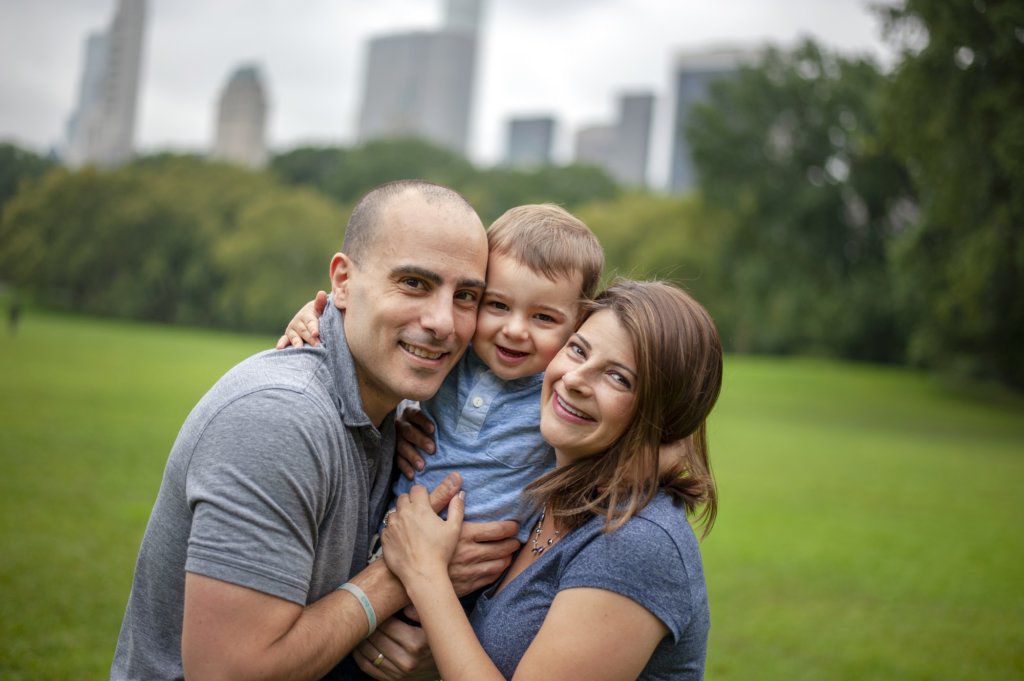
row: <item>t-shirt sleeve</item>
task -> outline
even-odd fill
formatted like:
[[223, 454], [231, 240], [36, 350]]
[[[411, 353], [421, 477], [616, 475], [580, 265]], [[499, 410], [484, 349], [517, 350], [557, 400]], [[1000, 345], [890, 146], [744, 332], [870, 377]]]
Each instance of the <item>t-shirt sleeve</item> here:
[[656, 616], [670, 631], [675, 642], [679, 641], [693, 614], [694, 607], [687, 567], [674, 541], [664, 529], [645, 519], [636, 517], [612, 533], [599, 533], [568, 562], [559, 581], [559, 591], [571, 588], [596, 588], [611, 591], [631, 599]]
[[186, 497], [193, 514], [185, 570], [256, 590], [300, 604], [305, 604], [313, 567], [317, 530], [324, 513], [329, 490], [327, 425], [320, 407], [301, 394], [285, 390], [264, 390], [239, 398], [216, 415], [203, 431], [191, 458], [186, 479]]

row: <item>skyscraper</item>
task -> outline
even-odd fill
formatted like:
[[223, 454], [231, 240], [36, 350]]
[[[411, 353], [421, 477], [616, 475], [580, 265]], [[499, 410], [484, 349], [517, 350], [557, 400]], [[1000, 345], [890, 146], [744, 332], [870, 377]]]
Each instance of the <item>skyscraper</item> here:
[[632, 186], [645, 186], [646, 174], [654, 100], [653, 93], [630, 93], [619, 96], [617, 117], [615, 123], [587, 126], [577, 131], [575, 158], [577, 162], [601, 166], [618, 182]]
[[654, 105], [654, 95], [650, 93], [630, 93], [620, 96], [616, 135], [616, 151], [612, 166], [612, 173], [621, 183], [632, 186], [646, 186], [648, 158]]
[[219, 101], [212, 155], [216, 159], [228, 161], [255, 168], [263, 166], [267, 157], [265, 136], [266, 118], [268, 105], [264, 87], [258, 68], [253, 65], [247, 65], [239, 68], [234, 72], [222, 92]]
[[674, 117], [672, 128], [672, 152], [669, 189], [673, 192], [682, 192], [694, 188], [697, 180], [685, 134], [686, 127], [692, 106], [707, 99], [711, 83], [717, 80], [730, 77], [736, 73], [742, 65], [756, 63], [763, 53], [758, 50], [722, 49], [718, 50], [682, 54], [677, 57], [674, 73], [675, 96]]
[[89, 35], [86, 44], [85, 62], [81, 80], [77, 105], [68, 122], [68, 138], [64, 156], [68, 165], [77, 166], [92, 163], [103, 166], [116, 166], [129, 160], [132, 156], [141, 56], [146, 13], [146, 0], [120, 0], [112, 24], [105, 30]]
[[554, 135], [555, 121], [553, 117], [549, 117], [514, 118], [509, 121], [508, 128], [508, 144], [506, 154], [506, 163], [511, 166], [529, 168], [551, 164], [551, 154]]
[[464, 155], [467, 149], [470, 113], [473, 96], [480, 0], [447, 0], [444, 27], [435, 31], [419, 31], [381, 36], [370, 40], [358, 132], [361, 141], [377, 138], [412, 136], [421, 137]]

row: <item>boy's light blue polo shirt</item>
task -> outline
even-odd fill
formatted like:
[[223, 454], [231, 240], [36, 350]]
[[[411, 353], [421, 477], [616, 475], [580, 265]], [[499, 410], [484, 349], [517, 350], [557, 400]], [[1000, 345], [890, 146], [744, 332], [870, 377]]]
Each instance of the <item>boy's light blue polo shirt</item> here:
[[540, 435], [540, 401], [543, 373], [507, 381], [499, 379], [470, 348], [445, 380], [434, 397], [419, 406], [435, 425], [436, 454], [424, 454], [425, 465], [412, 482], [400, 475], [393, 489], [396, 496], [409, 491], [415, 483], [432, 489], [454, 470], [461, 474], [466, 495], [465, 521], [517, 520], [520, 524], [518, 539], [525, 542], [536, 521], [537, 510], [522, 492], [523, 487], [554, 467], [554, 452]]

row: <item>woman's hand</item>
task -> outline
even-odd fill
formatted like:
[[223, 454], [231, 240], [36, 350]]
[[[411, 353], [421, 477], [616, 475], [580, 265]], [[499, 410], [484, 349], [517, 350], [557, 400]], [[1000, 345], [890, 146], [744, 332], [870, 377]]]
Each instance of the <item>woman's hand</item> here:
[[280, 350], [289, 346], [296, 347], [302, 347], [304, 343], [315, 347], [319, 342], [319, 318], [324, 313], [328, 299], [326, 291], [318, 291], [313, 301], [309, 302], [300, 309], [292, 319], [286, 328], [285, 332], [277, 342], [276, 349]]
[[399, 497], [394, 510], [387, 514], [381, 538], [385, 560], [388, 567], [407, 587], [417, 580], [448, 580], [448, 565], [455, 551], [462, 527], [465, 495], [462, 491], [449, 503], [447, 520], [442, 520], [430, 506], [428, 494], [425, 487], [416, 484], [409, 494], [404, 494]]

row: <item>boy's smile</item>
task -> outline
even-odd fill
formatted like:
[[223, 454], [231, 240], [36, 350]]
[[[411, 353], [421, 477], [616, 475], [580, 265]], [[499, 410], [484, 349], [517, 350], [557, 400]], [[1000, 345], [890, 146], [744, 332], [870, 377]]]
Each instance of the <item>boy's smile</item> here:
[[581, 286], [580, 275], [550, 279], [533, 271], [507, 255], [491, 252], [488, 264], [487, 288], [478, 316], [473, 348], [477, 354], [500, 379], [507, 380], [529, 376], [543, 371], [574, 330], [579, 308]]

